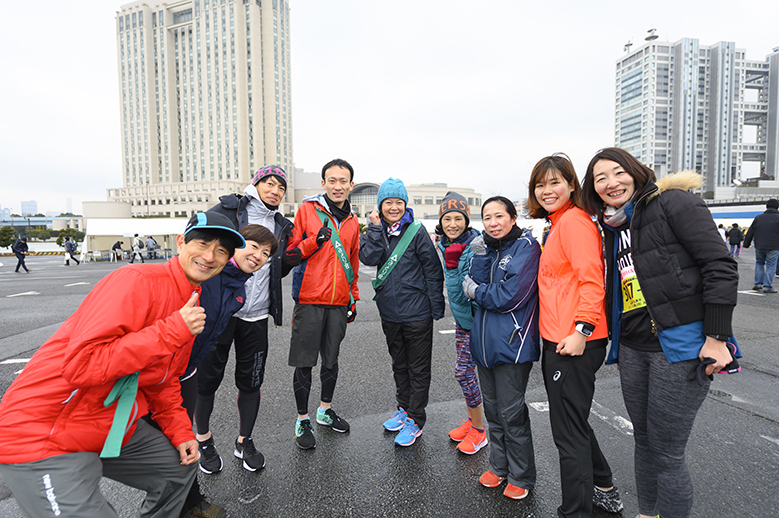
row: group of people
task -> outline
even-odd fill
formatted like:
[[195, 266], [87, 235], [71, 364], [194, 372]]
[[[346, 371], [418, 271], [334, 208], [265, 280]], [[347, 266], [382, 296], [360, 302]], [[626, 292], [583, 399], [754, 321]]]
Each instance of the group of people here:
[[[210, 424], [216, 393], [224, 377], [230, 349], [235, 348], [238, 417], [233, 452], [247, 471], [262, 469], [266, 462], [252, 439], [267, 359], [269, 322], [282, 323], [281, 279], [292, 271], [293, 314], [288, 358], [296, 407], [295, 442], [302, 449], [316, 448], [313, 423], [343, 434], [351, 427], [332, 407], [339, 370], [340, 345], [357, 314], [359, 263], [377, 267], [373, 287], [394, 375], [396, 405], [383, 425], [400, 448], [413, 445], [425, 426], [431, 379], [433, 322], [445, 316], [445, 289], [455, 321], [456, 374], [468, 415], [448, 434], [460, 453], [472, 455], [489, 445], [489, 468], [478, 481], [491, 489], [506, 481], [505, 497], [525, 499], [537, 480], [526, 391], [533, 362], [541, 361], [554, 441], [559, 453], [562, 491], [561, 517], [590, 517], [594, 505], [615, 513], [623, 507], [608, 461], [588, 421], [599, 367], [619, 361], [623, 395], [634, 427], [636, 478], [640, 517], [690, 515], [693, 485], [683, 457], [687, 440], [713, 373], [728, 369], [739, 353], [732, 345], [731, 315], [736, 302], [737, 270], [702, 200], [687, 191], [700, 184], [700, 176], [683, 172], [656, 181], [654, 173], [622, 149], [607, 148], [592, 158], [581, 186], [570, 160], [562, 153], [543, 158], [532, 170], [527, 207], [532, 216], [552, 223], [542, 247], [529, 230], [518, 227], [515, 204], [501, 195], [487, 199], [481, 207], [483, 234], [470, 227], [470, 206], [462, 195], [449, 191], [439, 205], [438, 250], [414, 216], [403, 181], [391, 178], [381, 184], [363, 236], [347, 198], [355, 183], [352, 165], [338, 158], [322, 167], [322, 193], [305, 199], [292, 223], [277, 210], [287, 188], [287, 173], [277, 165], [260, 168], [242, 194], [225, 195], [209, 212], [195, 214], [177, 240], [178, 255], [166, 263], [120, 268], [100, 281], [75, 312], [36, 353], [0, 401], [0, 472], [27, 515], [116, 516], [96, 485], [102, 475], [147, 491], [140, 516], [169, 517], [216, 508], [198, 490], [195, 465], [207, 475], [224, 468]], [[320, 360], [320, 402], [313, 416], [308, 412], [313, 370]], [[139, 289], [154, 295], [140, 302], [133, 294]]]

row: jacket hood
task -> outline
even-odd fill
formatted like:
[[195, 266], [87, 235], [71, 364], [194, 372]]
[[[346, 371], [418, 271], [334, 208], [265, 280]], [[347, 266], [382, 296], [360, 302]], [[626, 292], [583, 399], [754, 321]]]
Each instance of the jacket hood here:
[[687, 191], [699, 188], [703, 183], [703, 176], [691, 170], [684, 170], [677, 173], [669, 174], [658, 180], [655, 184], [658, 190], [650, 196], [650, 199], [666, 191], [673, 190], [683, 190]]

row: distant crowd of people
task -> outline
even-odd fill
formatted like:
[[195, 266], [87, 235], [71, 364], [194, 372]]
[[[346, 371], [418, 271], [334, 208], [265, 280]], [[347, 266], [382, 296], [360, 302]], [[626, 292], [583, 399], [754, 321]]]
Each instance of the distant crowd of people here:
[[[348, 433], [351, 425], [333, 408], [341, 344], [357, 314], [359, 262], [377, 269], [372, 285], [390, 357], [396, 400], [381, 428], [394, 432], [397, 447], [411, 447], [425, 429], [431, 379], [434, 322], [444, 317], [447, 297], [455, 323], [455, 377], [463, 392], [464, 418], [448, 432], [458, 451], [469, 456], [489, 447], [489, 468], [477, 479], [485, 488], [503, 487], [504, 496], [521, 501], [534, 489], [537, 476], [526, 391], [532, 366], [540, 360], [554, 442], [558, 450], [562, 493], [557, 513], [560, 517], [591, 517], [594, 506], [614, 514], [624, 508], [615, 480], [608, 458], [612, 453], [596, 436], [588, 421], [599, 367], [617, 362], [625, 405], [634, 427], [635, 477], [640, 518], [691, 515], [694, 488], [685, 459], [686, 444], [714, 373], [739, 370], [731, 317], [737, 300], [739, 249], [754, 241], [764, 267], [754, 285], [769, 294], [779, 251], [779, 203], [769, 202], [766, 218], [758, 217], [745, 238], [736, 224], [722, 237], [703, 201], [689, 191], [702, 185], [700, 175], [683, 171], [657, 180], [653, 171], [622, 149], [606, 148], [594, 155], [580, 184], [571, 161], [563, 153], [542, 158], [532, 170], [526, 207], [533, 218], [545, 218], [551, 225], [541, 244], [517, 223], [517, 208], [505, 196], [490, 197], [480, 207], [484, 233], [470, 227], [470, 206], [461, 194], [449, 191], [439, 205], [436, 245], [414, 216], [403, 181], [391, 177], [381, 184], [364, 234], [347, 198], [354, 185], [354, 170], [346, 160], [334, 159], [321, 168], [322, 193], [305, 198], [292, 223], [277, 210], [287, 188], [287, 173], [277, 165], [260, 168], [242, 193], [225, 195], [207, 212], [195, 214], [176, 240], [178, 255], [163, 263], [122, 267], [102, 279], [56, 333], [42, 345], [0, 401], [0, 472], [27, 516], [117, 516], [97, 486], [102, 475], [146, 491], [140, 517], [220, 515], [224, 511], [203, 497], [195, 473], [217, 474], [224, 465], [210, 417], [234, 347], [237, 418], [233, 429], [233, 454], [249, 472], [264, 468], [265, 459], [253, 437], [268, 354], [268, 325], [282, 325], [282, 278], [292, 272], [293, 312], [288, 356], [297, 415], [290, 428], [300, 449], [316, 448], [316, 428]], [[309, 407], [313, 370], [319, 364], [321, 393], [316, 411]], [[136, 233], [132, 242], [131, 264], [144, 245]], [[23, 268], [26, 245], [14, 249]], [[149, 252], [157, 245], [149, 236], [144, 244]]]

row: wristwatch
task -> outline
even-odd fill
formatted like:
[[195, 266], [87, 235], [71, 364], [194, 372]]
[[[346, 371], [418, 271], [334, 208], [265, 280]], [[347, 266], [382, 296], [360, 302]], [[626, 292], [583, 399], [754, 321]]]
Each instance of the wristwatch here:
[[580, 322], [576, 322], [575, 330], [586, 337], [590, 337], [594, 330], [594, 326], [588, 323], [579, 321]]

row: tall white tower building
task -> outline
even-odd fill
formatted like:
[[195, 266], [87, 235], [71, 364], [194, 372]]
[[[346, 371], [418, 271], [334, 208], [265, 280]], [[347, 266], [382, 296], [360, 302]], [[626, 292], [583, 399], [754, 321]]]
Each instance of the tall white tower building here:
[[779, 98], [777, 91], [779, 76], [779, 52], [775, 51], [764, 61], [747, 60], [744, 49], [737, 49], [733, 42], [721, 42], [708, 46], [701, 46], [697, 39], [685, 38], [672, 43], [652, 40], [651, 35], [645, 43], [631, 50], [616, 62], [615, 145], [624, 148], [653, 169], [659, 177], [684, 169], [694, 169], [705, 176], [705, 191], [714, 192], [717, 187], [729, 187], [734, 180], [743, 180], [743, 162], [758, 162], [761, 176], [776, 178], [779, 171]]
[[[256, 169], [264, 165], [278, 164], [291, 174], [293, 165], [290, 57], [289, 4], [287, 0], [182, 0], [176, 1], [146, 0], [123, 5], [116, 18], [119, 72], [123, 178], [123, 188], [108, 189], [108, 199], [131, 202], [134, 216], [185, 216], [214, 205], [222, 194], [242, 191]], [[291, 180], [286, 199], [294, 201]]]

